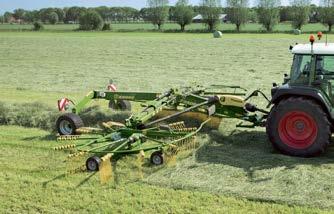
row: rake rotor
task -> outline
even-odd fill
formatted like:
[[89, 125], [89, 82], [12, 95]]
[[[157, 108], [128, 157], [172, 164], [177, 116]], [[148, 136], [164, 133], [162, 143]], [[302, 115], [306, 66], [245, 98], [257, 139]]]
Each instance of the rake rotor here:
[[[143, 177], [142, 166], [146, 152], [152, 153], [150, 159], [152, 164], [157, 165], [165, 163], [171, 163], [175, 162], [177, 153], [181, 151], [194, 149], [199, 144], [196, 144], [196, 133], [202, 128], [203, 124], [198, 128], [193, 127], [189, 128], [186, 127], [184, 121], [173, 123], [167, 125], [162, 128], [158, 127], [140, 130], [127, 128], [123, 126], [119, 126], [118, 130], [107, 133], [109, 134], [85, 137], [84, 135], [78, 136], [62, 136], [60, 140], [65, 140], [73, 142], [77, 141], [78, 143], [65, 145], [55, 147], [54, 150], [68, 150], [72, 152], [68, 155], [68, 161], [72, 161], [76, 163], [80, 158], [91, 156], [86, 161], [86, 168], [90, 171], [99, 171], [101, 183], [105, 183], [112, 178], [113, 171], [112, 167], [111, 160], [115, 160], [115, 161], [125, 155], [133, 154], [137, 154], [137, 162], [139, 173], [139, 177]], [[81, 166], [69, 169], [69, 173], [76, 173], [82, 171], [83, 167]], [[79, 143], [83, 138], [87, 141]]]

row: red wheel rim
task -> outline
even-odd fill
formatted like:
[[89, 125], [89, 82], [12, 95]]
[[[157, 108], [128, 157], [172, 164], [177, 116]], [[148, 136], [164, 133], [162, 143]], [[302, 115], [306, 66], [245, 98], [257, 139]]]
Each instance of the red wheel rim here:
[[280, 121], [278, 126], [280, 139], [281, 139], [283, 143], [293, 148], [299, 149], [303, 149], [307, 148], [314, 143], [317, 136], [318, 130], [316, 122], [310, 115], [302, 111], [293, 111], [285, 114]]

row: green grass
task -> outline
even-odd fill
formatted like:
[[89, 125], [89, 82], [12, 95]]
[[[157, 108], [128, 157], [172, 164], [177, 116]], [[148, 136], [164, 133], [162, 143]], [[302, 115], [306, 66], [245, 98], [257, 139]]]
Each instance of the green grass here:
[[[157, 27], [149, 23], [111, 23], [112, 31], [152, 31], [157, 30]], [[44, 31], [61, 32], [72, 31], [78, 29], [79, 26], [76, 24], [61, 24], [53, 25], [45, 24], [44, 27]], [[31, 24], [0, 24], [0, 31], [25, 31], [33, 29]], [[264, 32], [265, 30], [261, 24], [255, 23], [249, 23], [241, 27], [241, 32], [250, 32], [254, 33], [262, 31]], [[312, 23], [304, 26], [303, 25], [302, 32], [311, 32], [326, 31], [327, 29], [325, 26], [319, 23]], [[291, 33], [293, 28], [290, 23], [280, 23], [274, 27], [273, 32], [280, 32]], [[197, 32], [204, 31], [208, 28], [204, 24], [200, 23], [193, 23], [185, 27], [188, 32]], [[236, 28], [234, 24], [222, 23], [217, 26], [217, 29], [224, 32], [234, 32]], [[167, 32], [174, 31], [179, 31], [180, 28], [178, 24], [174, 23], [167, 23], [163, 25], [162, 30]]]
[[[86, 213], [98, 212], [127, 213], [147, 213], [151, 212], [174, 213], [239, 213], [243, 212], [252, 213], [320, 213], [330, 212], [312, 208], [280, 205], [271, 203], [255, 202], [202, 192], [171, 189], [162, 187], [156, 187], [133, 179], [129, 181], [128, 172], [124, 163], [118, 168], [119, 180], [118, 184], [111, 182], [105, 185], [100, 185], [96, 174], [82, 173], [70, 175], [65, 175], [66, 164], [62, 161], [66, 158], [65, 153], [56, 153], [51, 149], [57, 143], [50, 139], [49, 133], [35, 129], [27, 129], [11, 126], [5, 127], [0, 125], [0, 143], [2, 147], [0, 151], [1, 171], [0, 182], [1, 186], [0, 199], [0, 211], [6, 213], [19, 213], [24, 212], [31, 213], [65, 213], [73, 212]], [[127, 159], [126, 164], [131, 160]]]
[[295, 204], [313, 207], [330, 208], [334, 208], [334, 194], [333, 196], [334, 183], [332, 182], [334, 167], [333, 161], [334, 157], [334, 147], [330, 148], [326, 155], [317, 158], [307, 159], [284, 156], [274, 151], [270, 145], [264, 132], [262, 131], [253, 131], [239, 130], [230, 135], [223, 135], [220, 133], [211, 132], [205, 139], [205, 145], [198, 150], [193, 157], [180, 161], [175, 168], [171, 169], [167, 168], [151, 175], [146, 179], [148, 183], [160, 186], [170, 186], [170, 188], [206, 191], [213, 193], [246, 198], [253, 200], [281, 203], [293, 205]]
[[[117, 186], [112, 182], [106, 186], [99, 186], [97, 175], [81, 185], [78, 184], [90, 175], [85, 173], [68, 176], [62, 176], [66, 169], [64, 162], [65, 154], [51, 151], [56, 142], [48, 137], [49, 133], [34, 129], [25, 129], [17, 127], [0, 127], [0, 163], [1, 175], [0, 208], [5, 211], [18, 212], [22, 210], [29, 212], [52, 212], [77, 211], [84, 209], [88, 212], [98, 209], [131, 212], [139, 211], [184, 212], [238, 212], [316, 213], [321, 209], [334, 210], [334, 180], [333, 147], [323, 156], [311, 159], [292, 158], [274, 152], [269, 144], [262, 128], [247, 131], [240, 129], [234, 132], [236, 121], [224, 119], [219, 133], [213, 132], [201, 135], [200, 140], [204, 145], [190, 157], [179, 161], [175, 167], [168, 167], [157, 170], [146, 167], [144, 180], [127, 178], [127, 174], [132, 172], [125, 167], [132, 161], [126, 159], [120, 163], [121, 182]], [[281, 82], [284, 74], [289, 72], [291, 61], [291, 55], [288, 50], [289, 44], [307, 42], [308, 35], [268, 34], [226, 34], [220, 39], [213, 39], [211, 34], [184, 34], [145, 32], [130, 33], [98, 32], [0, 32], [1, 63], [0, 76], [0, 95], [2, 101], [11, 103], [40, 101], [56, 109], [56, 99], [65, 96], [79, 98], [92, 89], [104, 89], [110, 77], [115, 79], [119, 90], [152, 91], [160, 91], [172, 86], [189, 84], [193, 82], [204, 84], [221, 84], [240, 85], [250, 90], [260, 88], [268, 95], [272, 82]], [[264, 107], [265, 101], [255, 98], [254, 102]], [[330, 35], [328, 41], [334, 41], [334, 36]], [[251, 201], [266, 201], [271, 203], [260, 203]]]

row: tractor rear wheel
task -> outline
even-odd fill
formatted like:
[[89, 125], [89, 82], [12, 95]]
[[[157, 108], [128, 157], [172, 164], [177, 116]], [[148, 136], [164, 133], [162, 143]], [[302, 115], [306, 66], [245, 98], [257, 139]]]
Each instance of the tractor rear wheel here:
[[126, 100], [117, 100], [116, 102], [111, 100], [109, 102], [109, 108], [113, 109], [114, 110], [131, 111], [131, 105], [130, 101]]
[[266, 132], [274, 148], [280, 151], [281, 153], [293, 156], [306, 157], [311, 157], [323, 153], [330, 142], [331, 134], [331, 127], [326, 114], [320, 105], [314, 101], [303, 97], [291, 97], [281, 101], [272, 108], [267, 120]]
[[84, 124], [81, 118], [77, 115], [73, 113], [67, 113], [62, 115], [57, 119], [56, 124], [56, 128], [59, 134], [62, 135], [75, 135], [77, 129], [84, 126]]

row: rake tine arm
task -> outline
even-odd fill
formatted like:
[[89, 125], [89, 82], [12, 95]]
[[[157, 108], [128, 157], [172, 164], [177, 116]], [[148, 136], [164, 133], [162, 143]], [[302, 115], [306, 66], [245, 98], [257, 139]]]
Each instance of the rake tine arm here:
[[[184, 135], [185, 135], [185, 136], [179, 139], [168, 142], [166, 142], [159, 140], [146, 136], [145, 137], [146, 139], [162, 144], [163, 146], [176, 143], [186, 139], [195, 135], [203, 128], [203, 126], [211, 120], [211, 118], [208, 119], [202, 123], [201, 124], [196, 130], [190, 133], [186, 132], [180, 133], [179, 132], [177, 136]], [[174, 133], [169, 133], [170, 135], [168, 136], [173, 136], [170, 134], [176, 134]]]
[[202, 123], [201, 124], [197, 130], [186, 135], [185, 137], [172, 141], [172, 143], [176, 143], [186, 139], [195, 135], [202, 129], [205, 124], [211, 120], [211, 118], [208, 119]]
[[115, 144], [119, 143], [123, 141], [127, 141], [125, 140], [127, 139], [123, 138], [122, 139], [115, 141], [105, 143], [97, 147], [92, 148], [88, 150], [85, 151], [90, 152], [95, 152], [95, 150], [98, 150], [109, 146]]
[[101, 137], [97, 139], [92, 140], [85, 144], [83, 144], [79, 146], [77, 146], [77, 148], [78, 150], [85, 147], [98, 143], [102, 143], [107, 141], [111, 139], [112, 135], [113, 134], [108, 134], [107, 136]]

